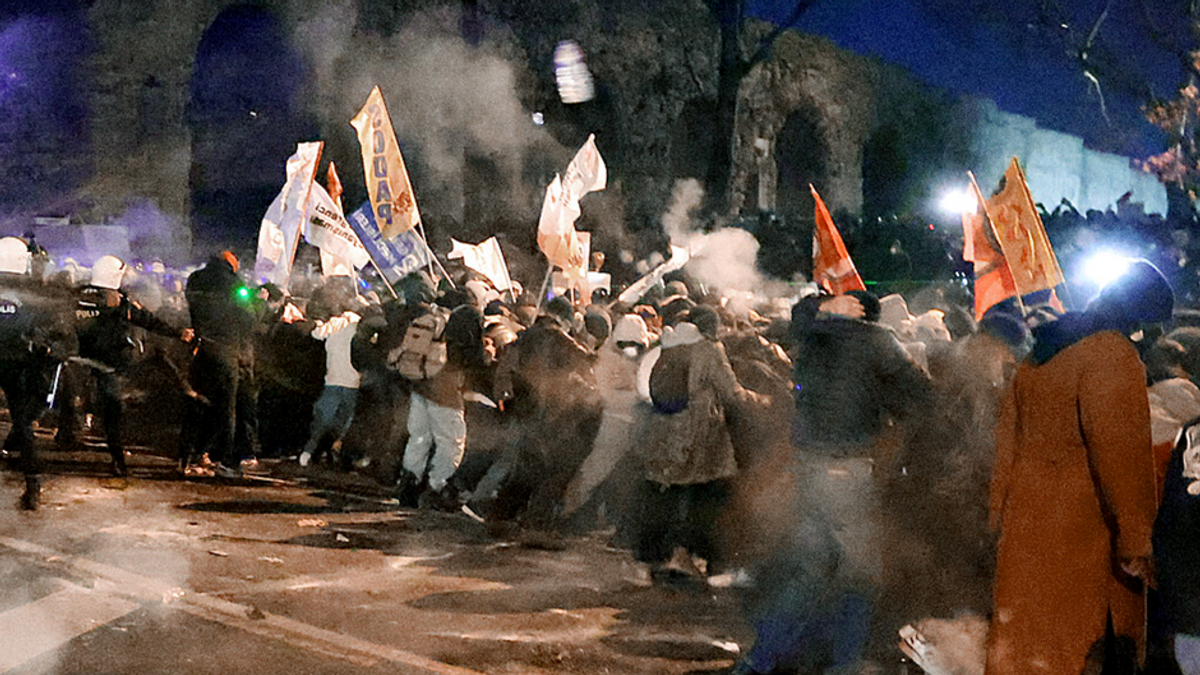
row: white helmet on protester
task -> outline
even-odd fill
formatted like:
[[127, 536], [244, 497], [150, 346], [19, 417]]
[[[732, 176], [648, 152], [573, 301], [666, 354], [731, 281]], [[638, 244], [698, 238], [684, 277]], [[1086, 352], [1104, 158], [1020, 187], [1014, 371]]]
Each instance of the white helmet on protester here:
[[92, 270], [91, 285], [96, 287], [114, 290], [119, 289], [127, 267], [122, 260], [114, 256], [107, 255], [98, 259], [93, 266]]
[[31, 256], [26, 242], [16, 237], [6, 237], [0, 240], [0, 272], [16, 274], [27, 274], [30, 269]]

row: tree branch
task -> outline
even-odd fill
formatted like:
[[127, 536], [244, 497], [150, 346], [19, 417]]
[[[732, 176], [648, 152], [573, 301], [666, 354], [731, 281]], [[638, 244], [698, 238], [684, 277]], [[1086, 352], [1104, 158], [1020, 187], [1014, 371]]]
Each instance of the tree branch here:
[[797, 0], [789, 17], [783, 22], [777, 24], [773, 30], [761, 39], [755, 52], [745, 63], [746, 69], [766, 59], [775, 41], [781, 36], [783, 32], [793, 27], [807, 9], [814, 5], [816, 0]]

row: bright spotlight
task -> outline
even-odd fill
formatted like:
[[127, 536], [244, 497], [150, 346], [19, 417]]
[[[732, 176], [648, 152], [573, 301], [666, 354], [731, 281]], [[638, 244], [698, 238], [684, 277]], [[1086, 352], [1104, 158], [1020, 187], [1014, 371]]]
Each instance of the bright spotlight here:
[[940, 202], [940, 208], [945, 212], [958, 214], [971, 212], [976, 209], [978, 202], [976, 197], [970, 189], [962, 189], [960, 190], [953, 190], [944, 194]]
[[1093, 284], [1102, 287], [1116, 279], [1126, 272], [1131, 263], [1131, 259], [1127, 256], [1111, 251], [1100, 251], [1093, 254], [1084, 262], [1083, 269], [1085, 277]]

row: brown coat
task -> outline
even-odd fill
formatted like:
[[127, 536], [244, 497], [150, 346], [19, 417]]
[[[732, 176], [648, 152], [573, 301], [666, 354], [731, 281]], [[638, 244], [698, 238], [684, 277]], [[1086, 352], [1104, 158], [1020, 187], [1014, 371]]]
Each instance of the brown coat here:
[[706, 338], [694, 343], [670, 347], [688, 358], [687, 392], [688, 398], [686, 406], [682, 411], [674, 414], [655, 413], [647, 425], [644, 462], [647, 480], [666, 485], [698, 484], [731, 477], [737, 473], [737, 465], [727, 420], [728, 411], [754, 395], [740, 386], [722, 346]]
[[1090, 648], [1105, 636], [1106, 618], [1111, 614], [1115, 634], [1144, 644], [1144, 598], [1139, 585], [1118, 571], [1118, 559], [1150, 555], [1150, 536], [1156, 509], [1148, 401], [1142, 365], [1132, 344], [1118, 332], [1106, 331], [1083, 338], [1041, 365], [1021, 364], [1003, 400], [996, 431], [997, 453], [990, 498], [992, 524], [1000, 528], [995, 585], [995, 605], [989, 641], [987, 675], [1080, 674]]

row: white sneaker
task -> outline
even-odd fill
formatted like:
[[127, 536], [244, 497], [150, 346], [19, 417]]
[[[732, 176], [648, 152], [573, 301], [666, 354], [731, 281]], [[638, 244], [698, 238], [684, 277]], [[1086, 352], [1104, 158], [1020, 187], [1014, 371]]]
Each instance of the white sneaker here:
[[307, 467], [310, 465], [312, 458], [312, 453], [305, 451], [300, 454], [298, 461], [300, 467]]

